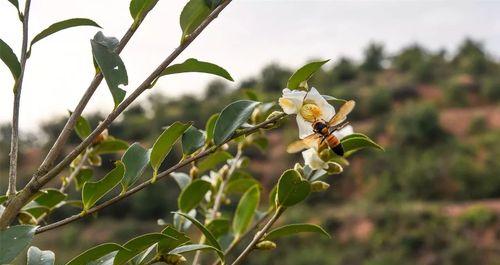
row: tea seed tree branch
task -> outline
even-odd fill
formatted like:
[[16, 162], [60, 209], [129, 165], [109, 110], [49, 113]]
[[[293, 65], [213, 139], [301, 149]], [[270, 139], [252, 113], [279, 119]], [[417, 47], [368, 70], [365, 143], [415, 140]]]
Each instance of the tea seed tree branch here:
[[[182, 161], [157, 175], [157, 181], [168, 176], [171, 173], [177, 170], [214, 152], [226, 143], [242, 135], [246, 135], [251, 134], [276, 122], [287, 115], [283, 113], [272, 118], [254, 126], [236, 133], [229, 139], [219, 145], [214, 146], [187, 159]], [[36, 233], [42, 233], [70, 223], [101, 210], [128, 197], [152, 184], [151, 180], [148, 180], [136, 186], [126, 192], [115, 197], [80, 214], [74, 215], [62, 220], [37, 229]]]
[[233, 265], [237, 265], [241, 263], [250, 253], [254, 248], [255, 246], [265, 234], [279, 218], [286, 208], [279, 206], [276, 210], [274, 214], [264, 226], [262, 229], [257, 232], [252, 240], [245, 249], [237, 258], [232, 264]]
[[28, 36], [29, 13], [31, 0], [26, 0], [25, 5], [22, 23], [22, 38], [21, 57], [20, 61], [21, 71], [19, 77], [16, 79], [14, 87], [14, 100], [12, 116], [11, 139], [9, 174], [9, 181], [8, 185], [7, 196], [12, 197], [17, 193], [16, 187], [17, 179], [18, 146], [19, 144], [19, 115], [21, 94], [27, 58]]
[[185, 39], [130, 95], [111, 112], [103, 122], [99, 124], [89, 136], [85, 139], [69, 154], [53, 168], [40, 178], [39, 174], [35, 174], [27, 185], [10, 201], [5, 209], [3, 214], [0, 218], [0, 229], [7, 227], [15, 218], [21, 209], [32, 197], [38, 191], [46, 184], [63, 170], [67, 166], [86, 148], [91, 144], [94, 139], [98, 136], [139, 96], [150, 87], [152, 82], [161, 75], [161, 72], [173, 62], [181, 52], [187, 48], [193, 41], [219, 14], [232, 0], [226, 0], [213, 10], [197, 28], [189, 35]]

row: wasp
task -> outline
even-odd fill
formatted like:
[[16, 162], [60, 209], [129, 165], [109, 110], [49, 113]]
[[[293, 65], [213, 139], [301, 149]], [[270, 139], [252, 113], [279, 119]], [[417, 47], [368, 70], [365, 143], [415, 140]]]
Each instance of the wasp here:
[[321, 150], [328, 147], [336, 154], [340, 156], [344, 156], [344, 150], [340, 141], [333, 133], [334, 132], [343, 128], [349, 124], [346, 120], [347, 116], [353, 109], [355, 105], [355, 101], [349, 100], [342, 105], [339, 110], [328, 122], [324, 120], [317, 120], [312, 123], [313, 133], [301, 140], [296, 141], [290, 144], [287, 148], [287, 152], [291, 153], [295, 153], [307, 148], [316, 147]]

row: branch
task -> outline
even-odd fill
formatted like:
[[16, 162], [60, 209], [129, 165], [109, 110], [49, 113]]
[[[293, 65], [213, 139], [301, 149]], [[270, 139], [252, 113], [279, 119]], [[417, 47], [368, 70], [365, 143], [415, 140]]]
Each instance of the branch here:
[[250, 253], [258, 242], [279, 218], [286, 208], [280, 207], [276, 209], [275, 213], [264, 226], [261, 230], [257, 232], [252, 240], [249, 244], [245, 249], [237, 258], [232, 264], [233, 265], [237, 265], [241, 263]]
[[7, 193], [7, 196], [11, 197], [15, 195], [17, 192], [16, 188], [17, 176], [18, 148], [19, 140], [19, 114], [21, 94], [24, 75], [27, 58], [28, 34], [28, 27], [30, 6], [31, 0], [26, 0], [25, 5], [24, 14], [22, 23], [23, 25], [23, 29], [21, 53], [20, 66], [21, 64], [21, 70], [20, 74], [18, 78], [15, 82], [14, 89], [14, 100], [12, 116], [11, 141], [10, 157], [9, 172], [9, 181]]
[[97, 128], [60, 162], [53, 168], [41, 177], [44, 172], [37, 172], [18, 195], [8, 202], [3, 214], [0, 218], [0, 229], [7, 227], [15, 218], [19, 211], [33, 196], [38, 191], [46, 184], [63, 170], [67, 166], [84, 150], [92, 143], [94, 139], [98, 136], [138, 97], [146, 90], [150, 87], [152, 82], [161, 75], [161, 72], [173, 62], [181, 52], [185, 50], [196, 38], [219, 14], [232, 0], [227, 0], [212, 11], [212, 12], [190, 35], [186, 37], [182, 43], [143, 81], [123, 102], [119, 104]]
[[[210, 148], [194, 156], [182, 161], [157, 175], [157, 180], [167, 177], [171, 173], [183, 167], [208, 155], [214, 152], [223, 145], [240, 136], [251, 134], [276, 122], [287, 115], [283, 113], [252, 127], [236, 133], [229, 139], [219, 145]], [[69, 218], [64, 219], [46, 226], [41, 227], [37, 229], [36, 233], [42, 233], [70, 223], [101, 210], [126, 198], [152, 184], [151, 180], [147, 180], [124, 193], [113, 198], [82, 213], [68, 217]]]

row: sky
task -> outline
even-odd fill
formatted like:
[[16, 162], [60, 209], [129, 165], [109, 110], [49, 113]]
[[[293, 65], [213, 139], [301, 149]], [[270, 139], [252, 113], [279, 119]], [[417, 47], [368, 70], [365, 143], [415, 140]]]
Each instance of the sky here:
[[[299, 67], [310, 58], [338, 59], [341, 55], [360, 60], [364, 47], [372, 41], [382, 42], [389, 53], [416, 42], [435, 50], [443, 48], [453, 51], [466, 36], [482, 41], [489, 52], [497, 57], [500, 52], [500, 1], [366, 1], [354, 0], [348, 1], [234, 0], [221, 14], [174, 62], [179, 63], [190, 57], [219, 64], [230, 72], [236, 83], [257, 74], [267, 63], [274, 62], [291, 67]], [[91, 57], [90, 40], [99, 29], [90, 27], [80, 27], [63, 31], [38, 42], [33, 48], [31, 57], [28, 61], [22, 94], [20, 116], [20, 129], [26, 131], [35, 131], [41, 123], [66, 115], [68, 111], [74, 108], [93, 77], [94, 73]], [[121, 55], [128, 71], [129, 85], [124, 88], [130, 93], [179, 44], [180, 36], [179, 15], [186, 0], [161, 0], [148, 16]], [[132, 22], [128, 9], [128, 0], [46, 0], [32, 2], [30, 17], [30, 36], [32, 37], [52, 23], [69, 18], [80, 17], [90, 18], [100, 24], [105, 35], [120, 38]], [[161, 93], [174, 97], [184, 93], [201, 94], [208, 81], [215, 78], [204, 74], [184, 74], [162, 78], [155, 87], [141, 96], [140, 101], [155, 93]], [[21, 41], [21, 25], [17, 18], [15, 10], [8, 1], [0, 0], [0, 38], [9, 44], [19, 56]], [[0, 123], [9, 122], [12, 114], [12, 78], [9, 71], [4, 65], [0, 65]], [[104, 81], [83, 114], [98, 111], [107, 113], [113, 108], [113, 101]]]

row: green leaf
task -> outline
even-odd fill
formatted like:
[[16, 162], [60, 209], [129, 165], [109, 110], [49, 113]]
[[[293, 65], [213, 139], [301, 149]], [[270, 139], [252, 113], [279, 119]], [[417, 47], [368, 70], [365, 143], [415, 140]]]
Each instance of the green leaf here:
[[27, 256], [27, 265], [53, 265], [55, 261], [55, 254], [51, 251], [47, 250], [43, 251], [36, 247], [33, 246], [28, 249]]
[[115, 257], [118, 251], [114, 251], [101, 257], [95, 260], [85, 264], [88, 265], [112, 265]]
[[30, 47], [37, 42], [46, 37], [62, 30], [67, 29], [72, 27], [83, 26], [92, 26], [96, 27], [101, 28], [97, 23], [92, 20], [85, 18], [71, 18], [73, 19], [68, 19], [63, 21], [57, 22], [51, 25], [47, 28], [45, 29], [35, 36], [31, 42]]
[[86, 182], [83, 187], [82, 192], [82, 199], [84, 206], [84, 210], [88, 210], [100, 199], [115, 187], [120, 182], [124, 175], [125, 169], [124, 164], [120, 161], [116, 161], [116, 167], [111, 171], [102, 179], [96, 182]]
[[360, 134], [356, 134], [352, 135], [349, 135], [340, 140], [345, 153], [344, 156], [347, 157], [359, 150], [366, 148], [373, 148], [381, 150], [385, 150], [383, 148], [368, 137], [366, 135]]
[[162, 71], [161, 76], [180, 73], [185, 73], [194, 72], [211, 74], [219, 76], [226, 79], [230, 81], [234, 81], [230, 74], [223, 68], [215, 64], [209, 63], [210, 62], [199, 61], [193, 58], [191, 58], [180, 64], [175, 64], [168, 67]]
[[109, 154], [114, 153], [125, 150], [129, 147], [129, 144], [125, 141], [117, 139], [112, 137], [108, 137], [108, 138], [96, 145], [92, 151], [92, 154], [100, 155], [101, 154]]
[[[37, 203], [33, 201], [29, 203], [22, 208], [23, 211], [28, 214], [35, 219], [38, 218], [44, 214], [48, 213], [51, 209], [45, 206], [42, 206]], [[25, 216], [21, 217], [23, 218], [23, 219], [28, 217]]]
[[139, 254], [146, 249], [164, 239], [170, 238], [169, 236], [164, 234], [158, 233], [152, 233], [148, 234], [145, 234], [132, 239], [123, 245], [123, 249], [119, 250], [115, 257], [113, 264], [118, 265], [126, 264], [130, 260]]
[[134, 21], [138, 21], [144, 14], [148, 12], [155, 6], [158, 1], [159, 0], [131, 0], [130, 4], [129, 9], [131, 16], [134, 20]]
[[204, 132], [200, 130], [193, 126], [190, 126], [182, 136], [182, 144], [183, 152], [185, 155], [189, 155], [193, 153], [204, 145], [206, 136]]
[[83, 140], [89, 136], [91, 134], [92, 130], [90, 124], [83, 116], [79, 116], [76, 123], [75, 124], [75, 131], [81, 140]]
[[205, 0], [207, 4], [212, 10], [216, 8], [217, 6], [221, 4], [223, 0]]
[[348, 101], [346, 101], [346, 100], [338, 98], [328, 95], [322, 95], [323, 98], [328, 101], [332, 101], [342, 104]]
[[66, 199], [67, 195], [67, 194], [63, 193], [57, 189], [51, 188], [47, 188], [49, 189], [42, 190], [40, 195], [33, 201], [37, 202], [40, 205], [50, 208], [54, 208], [56, 206], [65, 199]]
[[162, 230], [162, 234], [164, 234], [170, 237], [162, 240], [158, 242], [157, 248], [157, 252], [160, 253], [167, 253], [173, 249], [190, 241], [190, 238], [188, 237], [183, 233], [178, 231], [174, 228], [169, 225], [168, 225]]
[[252, 113], [255, 107], [261, 103], [257, 102], [248, 100], [240, 100], [232, 103], [223, 109], [221, 113], [216, 122], [214, 130], [214, 141], [217, 146], [223, 143], [231, 137], [236, 129], [237, 129], [248, 120]]
[[9, 69], [15, 81], [16, 80], [18, 79], [21, 73], [21, 67], [17, 57], [13, 51], [7, 43], [5, 43], [1, 38], [0, 41], [0, 58], [5, 64]]
[[254, 186], [254, 187], [245, 192], [238, 204], [233, 221], [233, 229], [236, 238], [242, 235], [248, 228], [252, 221], [258, 206], [260, 199], [260, 191], [258, 186]]
[[31, 242], [35, 233], [37, 227], [29, 225], [19, 225], [17, 226], [12, 226], [4, 230], [0, 231], [0, 248], [1, 246], [0, 264], [8, 264], [22, 252]]
[[213, 138], [214, 133], [215, 125], [219, 116], [219, 113], [215, 113], [217, 114], [214, 114], [208, 119], [205, 127], [206, 134], [206, 142], [209, 143]]
[[189, 184], [180, 194], [178, 200], [178, 207], [182, 212], [187, 213], [191, 210], [197, 207], [197, 206], [203, 199], [205, 195], [211, 188], [211, 183], [207, 181], [199, 179], [196, 179]]
[[16, 6], [16, 8], [19, 12], [19, 5], [18, 0], [8, 0], [15, 8]]
[[8, 197], [5, 195], [0, 195], [0, 204], [3, 204], [6, 200], [7, 202]]
[[154, 171], [154, 179], [162, 163], [171, 150], [173, 146], [182, 135], [191, 125], [191, 123], [186, 123], [186, 124], [179, 122], [175, 122], [165, 130], [157, 139], [152, 148], [150, 158], [150, 162], [152, 167]]
[[311, 188], [310, 183], [302, 179], [300, 174], [297, 170], [289, 169], [283, 173], [279, 180], [278, 184], [277, 193], [277, 204], [283, 206], [287, 207], [292, 206], [304, 200], [309, 195]]
[[115, 107], [122, 102], [126, 95], [126, 91], [118, 87], [121, 85], [128, 85], [128, 78], [125, 66], [119, 55], [114, 51], [118, 43], [118, 39], [106, 37], [100, 32], [98, 32], [91, 41], [92, 50], [94, 58], [103, 74], [114, 100]]
[[287, 88], [291, 90], [298, 89], [301, 83], [305, 81], [306, 83], [316, 71], [321, 68], [321, 66], [328, 62], [330, 60], [324, 60], [326, 61], [322, 61], [312, 62], [307, 64], [298, 69], [289, 79], [287, 84]]
[[225, 219], [215, 219], [211, 221], [210, 221], [206, 226], [209, 231], [213, 234], [215, 238], [219, 238], [229, 232], [231, 224], [229, 220]]
[[210, 13], [210, 8], [206, 4], [205, 0], [190, 0], [184, 7], [181, 13], [180, 18], [180, 26], [182, 31], [181, 44], [185, 39], [185, 38], [195, 30], [203, 21]]
[[172, 172], [174, 173], [170, 173], [170, 176], [174, 178], [175, 182], [176, 181], [182, 191], [191, 181], [191, 177], [185, 173], [181, 172]]
[[243, 179], [239, 179], [231, 180], [228, 184], [225, 189], [226, 194], [240, 194], [244, 193], [249, 189], [256, 185], [260, 185], [260, 183], [256, 180], [252, 178], [241, 178]]
[[138, 180], [143, 173], [145, 169], [149, 162], [150, 150], [145, 149], [138, 143], [133, 143], [127, 150], [122, 157], [121, 161], [123, 162], [125, 169], [125, 173], [123, 179], [121, 180], [122, 190], [124, 192]]
[[304, 224], [296, 224], [286, 225], [272, 230], [261, 240], [273, 240], [280, 237], [288, 236], [300, 233], [316, 233], [324, 235], [329, 238], [330, 238], [330, 236], [324, 229], [319, 226], [316, 225], [303, 223]]
[[[214, 247], [218, 250], [222, 251], [222, 249], [220, 245], [216, 239], [210, 231], [202, 224], [199, 221], [192, 217], [187, 214], [180, 212], [174, 212], [174, 213], [182, 216], [190, 221], [202, 232], [206, 239], [208, 244]], [[220, 258], [223, 259], [223, 257]]]
[[277, 185], [273, 187], [269, 194], [269, 210], [271, 210], [275, 208], [277, 203]]
[[88, 168], [82, 168], [78, 173], [75, 178], [76, 182], [76, 189], [79, 190], [81, 189], [86, 182], [92, 178], [93, 173], [92, 169]]
[[188, 245], [180, 246], [170, 251], [169, 254], [182, 254], [197, 251], [204, 251], [206, 250], [215, 251], [221, 260], [222, 262], [224, 259], [224, 253], [220, 250], [219, 250], [212, 246], [203, 244], [192, 244]]
[[87, 250], [71, 260], [65, 265], [86, 265], [103, 257], [113, 252], [125, 249], [121, 246], [115, 243], [105, 243], [100, 245], [99, 245]]
[[209, 155], [204, 159], [199, 162], [197, 166], [199, 171], [199, 174], [206, 172], [208, 170], [215, 169], [219, 164], [224, 163], [229, 159], [233, 158], [233, 156], [229, 153], [225, 151], [218, 151]]

